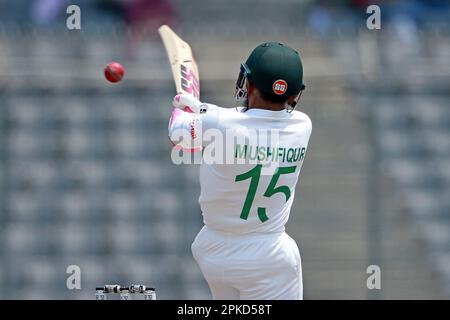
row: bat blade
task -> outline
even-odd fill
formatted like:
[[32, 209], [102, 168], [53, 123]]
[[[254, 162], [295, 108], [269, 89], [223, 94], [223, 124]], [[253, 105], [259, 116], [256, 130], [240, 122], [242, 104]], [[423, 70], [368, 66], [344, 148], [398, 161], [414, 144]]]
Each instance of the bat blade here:
[[182, 39], [167, 25], [162, 25], [158, 30], [159, 33], [164, 45], [170, 62], [176, 89], [177, 93], [191, 94], [198, 99], [200, 99], [200, 89], [199, 72], [197, 64], [193, 56], [191, 48], [188, 43], [187, 43]]

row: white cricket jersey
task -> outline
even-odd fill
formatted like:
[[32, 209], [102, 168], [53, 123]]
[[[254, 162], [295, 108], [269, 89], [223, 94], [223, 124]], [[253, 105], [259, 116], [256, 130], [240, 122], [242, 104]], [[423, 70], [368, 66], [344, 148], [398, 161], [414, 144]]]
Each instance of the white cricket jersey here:
[[[169, 124], [169, 136], [173, 142], [178, 140], [173, 133], [178, 129], [183, 129], [189, 132], [196, 145], [204, 146], [203, 157], [211, 153], [210, 146], [203, 140], [213, 140], [207, 138], [211, 132], [217, 136], [218, 131], [227, 142], [222, 163], [213, 163], [203, 161], [200, 167], [200, 177], [201, 193], [199, 199], [204, 223], [208, 228], [219, 231], [238, 234], [255, 233], [283, 232], [290, 213], [295, 193], [295, 189], [308, 145], [312, 127], [309, 117], [302, 112], [272, 111], [254, 108], [247, 110], [231, 108], [222, 108], [209, 104], [205, 114], [194, 114], [175, 109]], [[179, 144], [187, 146], [185, 140]]]

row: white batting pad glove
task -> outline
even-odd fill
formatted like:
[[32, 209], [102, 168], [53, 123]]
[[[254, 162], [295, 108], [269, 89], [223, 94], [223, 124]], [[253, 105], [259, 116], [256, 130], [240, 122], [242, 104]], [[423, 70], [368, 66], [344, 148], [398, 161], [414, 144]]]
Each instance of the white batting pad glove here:
[[208, 105], [204, 103], [203, 103], [193, 96], [192, 95], [184, 94], [177, 94], [173, 99], [173, 106], [181, 109], [186, 112], [191, 112], [197, 114], [205, 113], [208, 109]]

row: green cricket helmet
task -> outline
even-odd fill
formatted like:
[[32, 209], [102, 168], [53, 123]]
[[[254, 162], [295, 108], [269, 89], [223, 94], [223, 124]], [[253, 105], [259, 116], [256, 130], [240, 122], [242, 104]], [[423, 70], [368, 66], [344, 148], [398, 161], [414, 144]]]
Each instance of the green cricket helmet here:
[[301, 59], [299, 53], [290, 47], [281, 43], [273, 42], [268, 42], [260, 45], [254, 49], [244, 64], [241, 64], [241, 69], [236, 84], [236, 91], [235, 96], [238, 100], [247, 98], [246, 80], [250, 80], [255, 86], [259, 90], [272, 100], [277, 101], [282, 101], [293, 95], [297, 95], [297, 99], [291, 107], [294, 108], [302, 92], [305, 88], [303, 81], [303, 69]]

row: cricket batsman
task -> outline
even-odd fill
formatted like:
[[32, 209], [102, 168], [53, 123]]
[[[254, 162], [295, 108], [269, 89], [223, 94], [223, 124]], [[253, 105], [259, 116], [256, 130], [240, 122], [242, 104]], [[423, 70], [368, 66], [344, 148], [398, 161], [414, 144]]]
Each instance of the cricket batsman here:
[[[312, 127], [309, 117], [295, 108], [304, 88], [302, 63], [299, 53], [290, 47], [281, 43], [269, 42], [256, 47], [241, 67], [236, 86], [236, 96], [243, 104], [236, 108], [222, 108], [215, 105], [201, 102], [191, 95], [179, 94], [173, 100], [174, 108], [169, 123], [169, 138], [176, 147], [189, 151], [203, 150], [203, 158], [206, 152], [206, 137], [211, 132], [220, 133], [220, 137], [234, 137], [227, 140], [226, 161], [219, 163], [203, 161], [200, 167], [200, 177], [201, 193], [199, 199], [204, 225], [192, 244], [192, 253], [208, 284], [214, 299], [234, 299], [265, 300], [286, 299], [295, 300], [303, 298], [301, 257], [296, 243], [285, 231], [295, 194], [295, 189], [307, 149]], [[179, 131], [189, 132], [180, 139]]]

